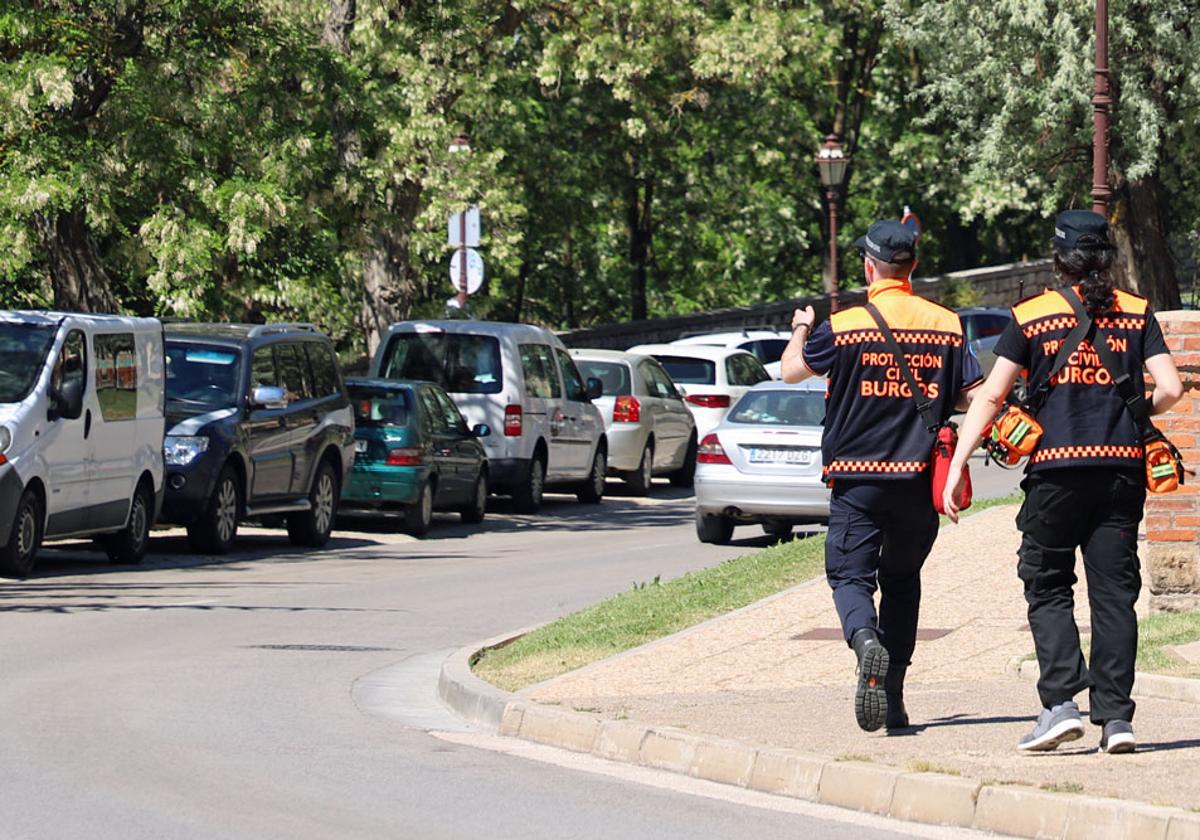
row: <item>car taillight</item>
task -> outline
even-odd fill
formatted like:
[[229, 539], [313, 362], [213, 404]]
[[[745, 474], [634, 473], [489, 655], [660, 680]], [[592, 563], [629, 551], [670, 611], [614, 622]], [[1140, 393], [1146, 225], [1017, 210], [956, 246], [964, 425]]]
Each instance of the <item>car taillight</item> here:
[[507, 436], [520, 436], [523, 431], [523, 413], [522, 406], [518, 404], [510, 404], [505, 407], [504, 422], [504, 434]]
[[624, 422], [635, 423], [640, 421], [640, 404], [636, 397], [629, 395], [617, 396], [614, 406], [613, 417], [614, 422]]
[[718, 464], [731, 464], [731, 463], [716, 434], [707, 434], [697, 449], [697, 463]]
[[388, 451], [385, 463], [389, 466], [419, 466], [424, 463], [424, 459], [422, 451], [416, 448], [396, 448]]
[[700, 407], [709, 408], [729, 408], [731, 401], [730, 396], [721, 394], [690, 394], [685, 397], [687, 402]]

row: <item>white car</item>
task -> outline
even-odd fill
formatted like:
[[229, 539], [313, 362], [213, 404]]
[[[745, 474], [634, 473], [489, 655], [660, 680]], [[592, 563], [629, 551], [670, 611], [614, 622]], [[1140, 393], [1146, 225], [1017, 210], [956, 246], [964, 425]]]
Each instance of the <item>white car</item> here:
[[677, 387], [660, 363], [648, 356], [610, 350], [572, 349], [570, 353], [584, 378], [597, 378], [603, 385], [603, 394], [593, 402], [602, 412], [607, 432], [609, 474], [620, 475], [634, 494], [646, 495], [654, 475], [668, 475], [674, 486], [692, 487], [698, 442], [694, 419]]
[[676, 340], [670, 343], [687, 346], [716, 346], [746, 350], [757, 358], [773, 379], [781, 380], [781, 357], [790, 339], [790, 334], [773, 329], [745, 329], [741, 331], [723, 332], [688, 336]]
[[608, 445], [604, 421], [593, 400], [602, 393], [600, 381], [585, 382], [561, 341], [550, 331], [533, 325], [465, 320], [400, 322], [389, 327], [370, 366], [370, 377], [433, 381], [450, 395], [471, 427], [482, 423], [498, 431], [482, 439], [488, 460], [489, 488], [512, 496], [519, 512], [537, 512], [547, 486], [576, 493], [581, 502], [598, 503], [606, 485]]
[[796, 524], [828, 522], [830, 493], [822, 481], [821, 439], [825, 405], [823, 380], [810, 380], [793, 386], [772, 381], [755, 386], [741, 398], [722, 424], [701, 439], [696, 476], [696, 527], [700, 542], [722, 544], [729, 543], [736, 525], [758, 523], [771, 535], [786, 536]]
[[660, 362], [684, 395], [685, 401], [695, 417], [697, 434], [700, 440], [723, 420], [732, 405], [737, 402], [748, 389], [760, 382], [770, 381], [770, 377], [759, 361], [747, 351], [706, 345], [649, 344], [632, 347], [627, 352], [651, 356]]
[[25, 577], [32, 569], [42, 540], [94, 536], [114, 562], [137, 562], [143, 557], [163, 495], [164, 377], [163, 328], [157, 319], [46, 312], [0, 311], [0, 573]]

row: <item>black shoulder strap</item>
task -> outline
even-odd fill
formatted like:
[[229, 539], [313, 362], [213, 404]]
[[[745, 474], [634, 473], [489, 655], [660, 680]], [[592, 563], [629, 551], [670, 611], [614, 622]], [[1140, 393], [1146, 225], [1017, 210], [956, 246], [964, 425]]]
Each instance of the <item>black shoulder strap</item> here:
[[[1137, 424], [1140, 432], [1144, 436], [1149, 432], [1157, 432], [1150, 419], [1148, 406], [1143, 392], [1135, 386], [1132, 376], [1127, 372], [1108, 344], [1106, 335], [1097, 329], [1093, 345], [1103, 364], [1112, 378], [1118, 393]], [[1072, 292], [1067, 297], [1075, 311], [1077, 317], [1087, 317], [1082, 301]]]
[[907, 364], [906, 356], [882, 315], [873, 303], [867, 303], [865, 307], [875, 321], [884, 337], [886, 343], [903, 376], [906, 383], [910, 389], [917, 409], [929, 432], [935, 432], [943, 423], [933, 414], [933, 401], [926, 397]]
[[1077, 323], [1060, 346], [1049, 374], [1030, 394], [1025, 403], [1026, 407], [1035, 417], [1045, 404], [1055, 379], [1067, 363], [1071, 355], [1077, 350], [1092, 331], [1094, 324], [1073, 289], [1067, 288], [1059, 293], [1072, 305]]

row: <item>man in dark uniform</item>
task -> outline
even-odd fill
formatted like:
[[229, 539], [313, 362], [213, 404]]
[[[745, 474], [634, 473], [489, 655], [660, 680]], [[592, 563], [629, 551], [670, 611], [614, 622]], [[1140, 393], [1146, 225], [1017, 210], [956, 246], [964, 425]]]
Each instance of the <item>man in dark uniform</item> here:
[[[921, 588], [919, 572], [936, 538], [939, 523], [931, 498], [930, 455], [935, 436], [924, 421], [897, 362], [908, 365], [937, 419], [944, 420], [969, 401], [969, 390], [982, 381], [981, 367], [966, 343], [958, 314], [913, 294], [910, 279], [916, 260], [916, 231], [895, 220], [875, 222], [856, 244], [864, 258], [869, 301], [891, 329], [906, 358], [895, 359], [871, 312], [864, 305], [840, 311], [813, 330], [814, 309], [797, 310], [793, 319], [793, 336], [782, 358], [783, 380], [794, 383], [814, 375], [828, 375], [827, 407], [822, 446], [824, 476], [832, 488], [829, 529], [826, 542], [826, 572], [846, 640], [857, 655], [856, 721], [865, 731], [902, 729], [909, 725], [901, 689], [915, 645]], [[883, 592], [877, 616], [874, 597], [877, 586]]]

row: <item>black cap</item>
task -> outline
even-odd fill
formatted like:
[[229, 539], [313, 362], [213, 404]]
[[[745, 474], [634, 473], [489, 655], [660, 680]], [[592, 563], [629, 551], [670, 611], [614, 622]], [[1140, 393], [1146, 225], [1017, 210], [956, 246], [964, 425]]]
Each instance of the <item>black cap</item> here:
[[859, 238], [854, 244], [861, 253], [887, 263], [902, 263], [914, 259], [917, 239], [917, 235], [912, 227], [906, 226], [895, 220], [880, 220], [870, 226], [866, 235]]
[[1054, 246], [1067, 249], [1084, 248], [1112, 248], [1108, 235], [1108, 223], [1102, 215], [1089, 210], [1078, 209], [1065, 211], [1058, 214], [1055, 223], [1055, 235], [1052, 241]]

